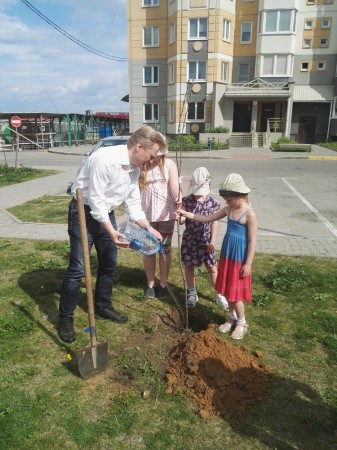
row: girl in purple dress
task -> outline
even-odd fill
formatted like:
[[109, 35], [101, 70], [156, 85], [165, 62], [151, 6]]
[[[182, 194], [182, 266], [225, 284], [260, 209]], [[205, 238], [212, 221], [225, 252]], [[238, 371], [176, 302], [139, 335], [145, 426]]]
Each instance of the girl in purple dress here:
[[[217, 222], [207, 223], [196, 222], [180, 215], [180, 223], [185, 223], [185, 228], [182, 239], [181, 252], [182, 263], [185, 267], [185, 276], [188, 289], [187, 302], [188, 307], [193, 308], [198, 300], [198, 297], [195, 285], [194, 267], [199, 267], [204, 264], [210, 276], [213, 286], [215, 286], [217, 275], [216, 259], [214, 250], [217, 227]], [[220, 206], [219, 202], [210, 196], [210, 174], [206, 168], [200, 167], [194, 171], [191, 180], [191, 194], [183, 198], [181, 209], [198, 215], [208, 216], [219, 210]], [[227, 300], [221, 295], [217, 293], [216, 302], [224, 308], [227, 308]]]

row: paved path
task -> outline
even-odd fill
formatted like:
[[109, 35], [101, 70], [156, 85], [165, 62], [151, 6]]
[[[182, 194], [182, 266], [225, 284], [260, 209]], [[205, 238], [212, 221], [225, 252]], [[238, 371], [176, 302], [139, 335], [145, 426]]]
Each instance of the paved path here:
[[[22, 223], [5, 210], [9, 207], [14, 206], [45, 195], [61, 195], [65, 193], [66, 187], [73, 176], [74, 168], [65, 166], [58, 169], [63, 171], [59, 174], [6, 187], [0, 188], [0, 238], [8, 238], [54, 240], [68, 240], [67, 225], [42, 224], [38, 223]], [[270, 214], [270, 223], [259, 223], [259, 231], [257, 251], [262, 253], [290, 255], [307, 255], [337, 258], [337, 231], [335, 236], [316, 238], [310, 238], [306, 233], [300, 232], [296, 235], [287, 232], [287, 228], [282, 226], [282, 218]], [[273, 152], [269, 149], [234, 149], [218, 151], [201, 151], [184, 154], [181, 158], [208, 159], [255, 159], [278, 158], [294, 158], [317, 159], [337, 160], [337, 153], [321, 147], [313, 146], [313, 151], [309, 153], [303, 153]], [[73, 148], [64, 147], [50, 150], [50, 152], [66, 154], [84, 154], [92, 147], [86, 146], [81, 146]], [[226, 227], [226, 221], [220, 221], [218, 228], [216, 247], [220, 248], [222, 240]], [[175, 233], [173, 245], [177, 246], [177, 233]], [[267, 230], [280, 230], [276, 234]], [[258, 208], [258, 202], [256, 198], [254, 203]]]

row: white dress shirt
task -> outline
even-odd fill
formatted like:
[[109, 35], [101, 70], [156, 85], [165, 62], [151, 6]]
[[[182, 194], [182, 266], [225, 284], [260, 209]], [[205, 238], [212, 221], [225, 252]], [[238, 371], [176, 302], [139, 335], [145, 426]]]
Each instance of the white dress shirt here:
[[129, 216], [131, 221], [136, 221], [146, 218], [142, 209], [138, 182], [140, 171], [138, 167], [130, 165], [128, 150], [126, 145], [117, 145], [119, 146], [102, 147], [98, 149], [91, 155], [88, 158], [78, 174], [72, 186], [71, 191], [74, 198], [76, 198], [76, 188], [82, 189], [84, 203], [90, 206], [92, 218], [100, 222], [109, 222], [109, 213], [120, 205], [124, 203], [126, 211]]

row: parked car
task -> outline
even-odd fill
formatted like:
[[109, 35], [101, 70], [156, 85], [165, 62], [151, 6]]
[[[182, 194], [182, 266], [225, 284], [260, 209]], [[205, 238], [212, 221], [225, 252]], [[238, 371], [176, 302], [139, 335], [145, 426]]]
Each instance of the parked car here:
[[[126, 145], [130, 136], [110, 136], [108, 137], [102, 138], [92, 149], [90, 152], [86, 152], [84, 156], [78, 169], [77, 174], [79, 173], [85, 162], [89, 156], [99, 148], [102, 147], [111, 147], [119, 145]], [[68, 195], [71, 195], [71, 189], [72, 183], [68, 186], [66, 191]]]
[[93, 147], [93, 148], [90, 152], [91, 155], [94, 151], [103, 146], [103, 147], [110, 146], [123, 145], [127, 144], [127, 142], [130, 136], [111, 136], [103, 138]]

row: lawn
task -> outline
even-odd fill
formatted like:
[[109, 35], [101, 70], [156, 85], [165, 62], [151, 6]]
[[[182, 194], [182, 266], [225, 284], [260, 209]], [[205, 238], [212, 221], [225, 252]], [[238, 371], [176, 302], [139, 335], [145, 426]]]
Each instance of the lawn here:
[[[144, 299], [145, 278], [140, 255], [132, 250], [120, 249], [113, 298], [114, 306], [129, 316], [129, 322], [123, 325], [101, 320], [96, 322], [98, 338], [109, 341], [109, 362], [107, 371], [85, 382], [80, 376], [75, 356], [76, 348], [89, 345], [84, 283], [75, 317], [77, 340], [74, 344], [64, 344], [58, 338], [56, 328], [60, 284], [66, 267], [69, 248], [67, 242], [24, 241], [0, 239], [1, 257], [0, 339], [1, 379], [0, 412], [1, 448], [6, 449], [135, 449], [193, 449], [197, 450], [234, 449], [335, 449], [337, 440], [337, 393], [336, 389], [337, 341], [337, 260], [257, 254], [254, 262], [253, 303], [246, 308], [251, 331], [243, 341], [236, 342], [214, 330], [217, 339], [238, 351], [246, 351], [272, 371], [272, 382], [262, 398], [256, 398], [241, 418], [233, 417], [230, 410], [226, 418], [214, 415], [201, 419], [197, 400], [187, 395], [187, 388], [168, 394], [165, 376], [170, 351], [181, 340], [199, 333], [209, 325], [224, 322], [224, 312], [213, 303], [214, 293], [205, 270], [200, 269], [197, 274], [197, 285], [200, 299], [195, 309], [188, 312], [193, 335], [186, 333], [177, 312], [185, 314], [183, 282], [176, 251], [170, 276], [172, 297], [164, 301]], [[96, 260], [92, 254], [93, 279], [96, 271]], [[242, 385], [236, 382], [231, 389], [242, 391]], [[218, 392], [215, 386], [214, 399]]]
[[0, 164], [0, 188], [6, 186], [27, 181], [34, 179], [43, 177], [59, 173], [58, 171], [54, 170], [35, 169], [28, 167], [24, 166], [20, 166], [16, 168], [9, 166], [6, 164]]
[[[243, 341], [235, 341], [217, 331], [217, 326], [225, 321], [225, 313], [213, 302], [214, 293], [204, 268], [197, 271], [198, 304], [194, 310], [186, 310], [184, 287], [177, 251], [173, 251], [173, 261], [170, 276], [170, 297], [166, 300], [144, 298], [145, 279], [141, 256], [130, 249], [120, 249], [113, 296], [113, 305], [129, 316], [129, 321], [123, 325], [101, 320], [96, 321], [98, 338], [107, 340], [109, 347], [109, 362], [106, 372], [86, 381], [79, 376], [76, 349], [89, 345], [85, 286], [83, 282], [75, 318], [77, 342], [65, 345], [58, 339], [57, 328], [59, 292], [69, 253], [69, 242], [51, 242], [10, 239], [0, 239], [1, 258], [0, 263], [1, 286], [0, 309], [0, 439], [1, 449], [40, 450], [48, 449], [135, 450], [141, 449], [156, 450], [285, 449], [336, 449], [337, 435], [337, 384], [336, 377], [337, 355], [337, 261], [310, 257], [290, 257], [257, 254], [254, 261], [253, 304], [246, 306], [250, 332]], [[66, 222], [68, 196], [54, 197], [47, 196], [9, 210], [23, 220], [62, 223]], [[168, 380], [178, 361], [183, 366], [186, 384], [169, 385]], [[266, 390], [250, 382], [262, 370], [269, 374]], [[211, 411], [203, 415], [200, 405], [211, 391]], [[198, 366], [194, 364], [198, 345], [205, 353]], [[94, 253], [91, 260], [94, 283], [97, 266]], [[223, 396], [225, 386], [231, 399], [238, 399], [231, 404]], [[239, 370], [235, 368], [239, 362], [243, 367]]]

